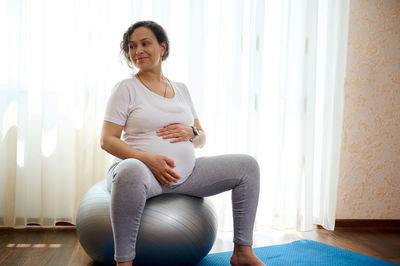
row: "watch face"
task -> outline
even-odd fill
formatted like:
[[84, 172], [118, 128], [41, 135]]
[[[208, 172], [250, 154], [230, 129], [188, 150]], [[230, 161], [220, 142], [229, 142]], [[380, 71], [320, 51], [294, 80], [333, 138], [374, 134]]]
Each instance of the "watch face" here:
[[196, 136], [200, 135], [199, 131], [197, 127], [193, 126], [193, 131]]

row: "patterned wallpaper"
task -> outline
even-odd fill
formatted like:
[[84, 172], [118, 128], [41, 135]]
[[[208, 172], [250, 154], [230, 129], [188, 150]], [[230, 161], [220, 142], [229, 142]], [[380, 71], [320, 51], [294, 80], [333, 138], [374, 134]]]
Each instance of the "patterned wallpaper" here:
[[345, 83], [345, 95], [342, 148], [337, 207], [337, 219], [400, 219], [400, 0], [350, 0], [350, 15], [347, 64], [347, 73]]

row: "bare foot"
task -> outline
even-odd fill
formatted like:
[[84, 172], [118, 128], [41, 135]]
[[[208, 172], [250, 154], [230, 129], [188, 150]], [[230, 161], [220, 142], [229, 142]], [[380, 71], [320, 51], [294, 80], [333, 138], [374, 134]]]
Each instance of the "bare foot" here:
[[230, 262], [232, 266], [265, 266], [265, 264], [260, 260], [259, 260], [253, 252], [251, 246], [244, 246], [235, 244], [234, 250], [231, 258]]

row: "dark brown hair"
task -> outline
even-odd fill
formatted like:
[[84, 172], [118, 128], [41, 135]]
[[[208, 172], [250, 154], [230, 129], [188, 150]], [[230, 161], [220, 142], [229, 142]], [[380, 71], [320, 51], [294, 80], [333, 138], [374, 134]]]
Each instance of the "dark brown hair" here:
[[166, 42], [166, 49], [162, 57], [162, 61], [166, 60], [169, 54], [169, 40], [167, 35], [164, 29], [157, 23], [153, 21], [138, 21], [129, 27], [127, 31], [123, 34], [123, 39], [120, 44], [121, 51], [121, 55], [123, 55], [129, 67], [133, 69], [133, 64], [130, 58], [129, 53], [129, 47], [128, 45], [130, 37], [134, 30], [140, 27], [145, 27], [151, 30], [155, 36], [159, 44]]

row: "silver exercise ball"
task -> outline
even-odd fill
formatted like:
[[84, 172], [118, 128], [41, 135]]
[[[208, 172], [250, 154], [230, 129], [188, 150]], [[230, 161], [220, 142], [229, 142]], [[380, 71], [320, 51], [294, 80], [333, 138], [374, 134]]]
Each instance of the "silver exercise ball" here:
[[[191, 265], [195, 264], [208, 254], [213, 245], [216, 236], [217, 224], [216, 214], [213, 206], [207, 199], [177, 194], [164, 194], [147, 200], [139, 229], [136, 247], [136, 257], [134, 261], [134, 265]], [[80, 243], [89, 256], [95, 261], [107, 264], [114, 264], [114, 245], [110, 217], [110, 193], [107, 189], [105, 179], [95, 185], [86, 193], [79, 206], [77, 215], [76, 226]]]

